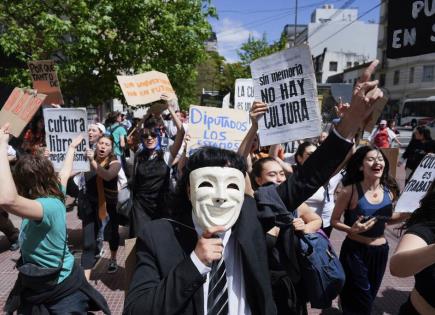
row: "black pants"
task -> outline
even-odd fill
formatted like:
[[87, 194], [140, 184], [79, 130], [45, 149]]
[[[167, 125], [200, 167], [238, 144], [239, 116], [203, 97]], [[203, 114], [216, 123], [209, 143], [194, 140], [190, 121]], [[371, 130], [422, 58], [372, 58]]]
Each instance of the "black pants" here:
[[116, 209], [116, 203], [110, 203], [108, 202], [106, 206], [110, 219], [104, 231], [104, 240], [108, 240], [110, 249], [112, 251], [117, 251], [119, 246], [120, 241], [119, 228], [119, 218]]
[[1, 209], [0, 210], [0, 231], [4, 233], [10, 243], [14, 243], [18, 240], [19, 230], [14, 226], [12, 222], [9, 218], [9, 216], [7, 212]]
[[371, 314], [372, 305], [379, 289], [386, 267], [389, 247], [387, 243], [379, 246], [369, 246], [346, 238], [343, 243], [340, 254], [340, 260], [343, 266], [345, 272], [346, 278], [345, 284], [340, 295], [343, 313], [345, 315], [350, 314], [367, 315]]
[[[82, 223], [82, 234], [83, 250], [81, 258], [81, 266], [85, 269], [91, 269], [95, 264], [97, 260], [95, 255], [99, 254], [100, 248], [102, 244], [102, 239], [100, 243], [97, 239], [99, 228], [101, 227], [101, 223], [99, 221], [97, 211], [93, 211], [93, 212], [87, 215], [83, 218]], [[94, 204], [91, 208], [95, 209]]]

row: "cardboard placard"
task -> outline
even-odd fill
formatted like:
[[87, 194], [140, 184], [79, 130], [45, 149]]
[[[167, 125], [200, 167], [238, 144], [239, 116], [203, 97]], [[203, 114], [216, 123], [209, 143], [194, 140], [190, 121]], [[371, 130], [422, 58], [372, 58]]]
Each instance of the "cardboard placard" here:
[[44, 103], [49, 104], [58, 104], [62, 105], [64, 102], [55, 68], [55, 64], [54, 60], [43, 60], [41, 61], [33, 61], [28, 63], [33, 84], [33, 88], [37, 90], [40, 93], [46, 94], [47, 96]]
[[317, 87], [310, 49], [307, 45], [301, 45], [258, 59], [251, 63], [251, 72], [254, 82], [254, 89], [255, 99], [268, 104], [268, 111], [259, 121], [259, 130], [260, 144], [263, 146], [283, 143], [306, 138], [318, 137], [321, 131], [321, 118], [317, 98]]
[[389, 174], [394, 178], [396, 178], [396, 173], [399, 156], [399, 148], [381, 148], [380, 150], [383, 152], [387, 159], [389, 163]]
[[203, 146], [212, 146], [229, 150], [237, 151], [247, 132], [249, 127], [249, 117], [245, 111], [230, 109], [224, 109], [212, 107], [195, 106], [191, 104], [189, 111], [189, 124], [188, 128], [191, 139], [188, 143], [187, 151], [189, 155], [194, 150]]
[[249, 112], [255, 99], [254, 90], [254, 86], [253, 79], [236, 79], [235, 84], [235, 97], [234, 95], [235, 100], [234, 109], [243, 110]]
[[27, 90], [20, 88], [15, 88], [12, 92], [0, 112], [0, 126], [1, 126], [8, 122], [10, 123], [10, 132], [13, 136], [18, 137], [26, 126], [31, 120], [46, 98], [46, 94], [37, 94], [32, 90]]
[[415, 171], [411, 178], [406, 185], [396, 205], [395, 210], [397, 212], [412, 212], [420, 206], [420, 201], [425, 195], [429, 189], [435, 177], [435, 154], [428, 154], [423, 158], [418, 167]]
[[46, 138], [47, 147], [50, 153], [49, 158], [53, 164], [55, 170], [59, 172], [62, 168], [66, 153], [72, 140], [81, 134], [85, 137], [84, 138], [77, 148], [74, 156], [73, 171], [76, 172], [86, 172], [90, 170], [90, 166], [86, 154], [86, 149], [90, 147], [88, 145], [89, 143], [87, 130], [87, 113], [85, 108], [47, 108], [43, 110], [45, 126]]
[[148, 104], [161, 99], [161, 94], [166, 94], [171, 99], [177, 98], [171, 84], [166, 74], [158, 71], [152, 71], [141, 74], [128, 76], [116, 76], [128, 105], [133, 106]]

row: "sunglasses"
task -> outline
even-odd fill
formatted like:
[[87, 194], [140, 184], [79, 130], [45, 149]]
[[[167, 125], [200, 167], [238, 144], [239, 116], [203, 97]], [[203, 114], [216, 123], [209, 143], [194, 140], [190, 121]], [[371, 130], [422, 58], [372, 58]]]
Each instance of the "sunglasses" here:
[[158, 134], [155, 132], [147, 132], [143, 134], [143, 138], [146, 139], [149, 137], [156, 138], [157, 138]]

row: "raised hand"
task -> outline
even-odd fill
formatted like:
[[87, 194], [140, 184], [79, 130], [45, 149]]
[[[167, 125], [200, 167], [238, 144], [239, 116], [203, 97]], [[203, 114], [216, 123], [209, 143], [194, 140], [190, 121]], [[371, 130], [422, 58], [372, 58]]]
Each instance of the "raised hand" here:
[[383, 97], [383, 93], [377, 86], [378, 82], [377, 80], [369, 81], [379, 62], [378, 60], [374, 60], [365, 70], [362, 74], [354, 88], [351, 103], [349, 108], [343, 112], [342, 118], [337, 130], [342, 136], [351, 140], [358, 130], [372, 113], [373, 111], [373, 104], [379, 99]]
[[262, 102], [256, 101], [254, 101], [249, 114], [250, 114], [250, 117], [252, 124], [258, 124], [259, 119], [266, 113], [267, 109], [267, 104]]

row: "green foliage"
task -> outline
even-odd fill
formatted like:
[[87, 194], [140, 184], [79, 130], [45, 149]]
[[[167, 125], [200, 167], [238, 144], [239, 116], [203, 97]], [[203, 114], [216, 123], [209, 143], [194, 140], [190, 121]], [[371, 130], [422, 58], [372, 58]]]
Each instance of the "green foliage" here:
[[243, 65], [249, 67], [250, 63], [256, 59], [266, 56], [279, 51], [285, 48], [285, 38], [284, 33], [281, 36], [280, 40], [276, 41], [270, 45], [267, 40], [265, 33], [261, 39], [256, 39], [252, 37], [254, 36], [249, 36], [248, 41], [241, 46], [241, 50], [238, 51], [238, 54]]
[[124, 99], [116, 79], [117, 74], [135, 74], [152, 69], [167, 73], [183, 107], [194, 101], [197, 66], [205, 57], [203, 42], [209, 37], [211, 29], [207, 16], [216, 16], [216, 9], [210, 5], [211, 0], [102, 0], [98, 1], [84, 0], [73, 0], [17, 1], [5, 0], [0, 3], [0, 55], [4, 61], [0, 62], [0, 81], [13, 86], [32, 86], [27, 66], [27, 61], [49, 59], [56, 59], [61, 88], [68, 105], [79, 106], [98, 105], [112, 98]]

